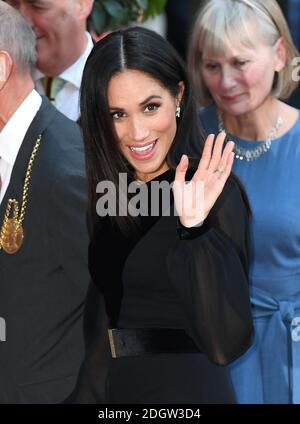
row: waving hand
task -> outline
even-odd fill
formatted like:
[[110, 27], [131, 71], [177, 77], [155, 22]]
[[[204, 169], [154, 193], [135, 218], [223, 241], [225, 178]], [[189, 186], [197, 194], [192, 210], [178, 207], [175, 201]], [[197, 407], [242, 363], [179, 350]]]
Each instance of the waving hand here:
[[223, 151], [223, 146], [226, 134], [222, 132], [218, 134], [214, 143], [215, 136], [212, 134], [208, 136], [205, 142], [203, 153], [196, 171], [191, 181], [186, 182], [185, 178], [189, 163], [188, 157], [184, 154], [176, 169], [175, 179], [173, 189], [176, 208], [178, 212], [180, 221], [184, 226], [189, 227], [200, 225], [207, 216], [222, 191], [226, 181], [230, 174], [234, 158], [233, 149], [235, 144], [232, 141], [228, 142]]

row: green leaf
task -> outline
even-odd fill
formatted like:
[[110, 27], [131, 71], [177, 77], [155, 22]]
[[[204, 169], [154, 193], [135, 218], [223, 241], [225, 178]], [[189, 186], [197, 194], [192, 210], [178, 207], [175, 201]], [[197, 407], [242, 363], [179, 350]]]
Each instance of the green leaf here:
[[104, 31], [107, 27], [107, 15], [102, 5], [98, 3], [95, 3], [93, 9], [91, 18], [93, 26], [97, 34], [99, 34]]
[[114, 18], [118, 18], [122, 16], [124, 13], [124, 9], [121, 3], [116, 0], [103, 0], [102, 4], [109, 15], [110, 15]]
[[154, 17], [154, 16], [159, 14], [162, 13], [166, 5], [166, 0], [148, 0], [148, 7], [145, 12], [145, 19], [149, 18], [150, 17]]
[[113, 30], [117, 29], [123, 26], [124, 25], [123, 20], [119, 17], [111, 17], [111, 19], [109, 21], [109, 28]]
[[91, 18], [91, 22], [97, 32], [100, 33], [107, 29], [114, 29], [121, 26], [125, 26], [132, 22], [136, 21], [142, 17], [145, 19], [155, 16], [163, 11], [167, 0], [94, 0], [94, 5]]

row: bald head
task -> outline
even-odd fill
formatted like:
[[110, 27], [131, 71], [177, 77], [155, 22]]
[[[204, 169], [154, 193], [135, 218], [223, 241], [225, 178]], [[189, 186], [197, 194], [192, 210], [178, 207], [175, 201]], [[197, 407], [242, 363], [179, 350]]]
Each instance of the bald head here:
[[34, 66], [37, 56], [35, 46], [36, 40], [35, 35], [27, 21], [23, 18], [19, 12], [5, 2], [0, 0], [0, 49], [8, 53], [9, 54], [17, 69], [21, 71], [25, 71], [29, 70]]

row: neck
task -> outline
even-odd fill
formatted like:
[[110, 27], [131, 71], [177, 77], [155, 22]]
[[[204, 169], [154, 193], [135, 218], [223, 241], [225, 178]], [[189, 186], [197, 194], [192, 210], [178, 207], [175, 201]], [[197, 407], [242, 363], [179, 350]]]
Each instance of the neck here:
[[0, 92], [0, 132], [6, 124], [16, 111], [21, 104], [34, 88], [34, 84], [31, 77], [29, 73], [25, 75], [19, 75], [14, 73], [7, 82]]
[[224, 127], [227, 132], [242, 139], [258, 141], [256, 140], [264, 140], [269, 136], [270, 132], [276, 123], [277, 118], [280, 114], [280, 102], [274, 98], [268, 98], [260, 107], [255, 110], [239, 116], [234, 116], [224, 113], [222, 115]]
[[164, 162], [158, 170], [154, 172], [148, 173], [144, 173], [136, 172], [136, 179], [138, 180], [146, 183], [154, 179], [165, 172], [169, 169], [167, 162]]

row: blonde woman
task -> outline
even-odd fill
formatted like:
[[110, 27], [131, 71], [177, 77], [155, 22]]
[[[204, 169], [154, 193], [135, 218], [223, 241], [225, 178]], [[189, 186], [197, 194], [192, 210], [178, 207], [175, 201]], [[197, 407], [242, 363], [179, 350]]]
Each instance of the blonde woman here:
[[256, 334], [254, 345], [248, 352], [231, 366], [231, 375], [239, 403], [300, 403], [300, 330], [297, 326], [300, 314], [300, 222], [299, 218], [300, 202], [300, 126], [299, 111], [283, 103], [297, 86], [297, 59], [299, 55], [292, 42], [288, 27], [276, 0], [208, 0], [203, 5], [198, 15], [193, 31], [189, 62], [193, 82], [201, 107], [200, 118], [208, 134], [224, 128], [235, 143], [235, 159], [233, 170], [243, 183], [249, 198], [253, 216], [251, 232], [252, 260], [250, 271], [250, 288]]

